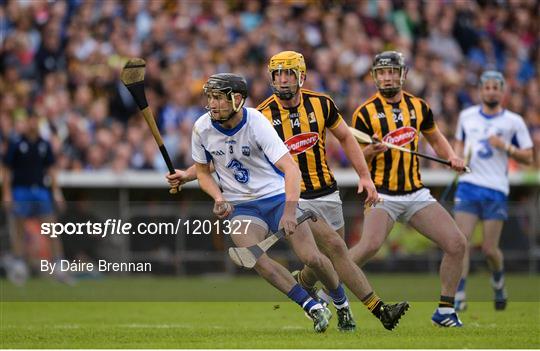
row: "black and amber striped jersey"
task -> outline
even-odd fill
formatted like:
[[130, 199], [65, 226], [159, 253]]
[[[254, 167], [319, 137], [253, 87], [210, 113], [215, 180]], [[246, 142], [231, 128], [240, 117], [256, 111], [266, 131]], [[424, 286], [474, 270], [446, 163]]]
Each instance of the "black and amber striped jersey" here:
[[337, 190], [337, 185], [333, 174], [327, 164], [325, 144], [326, 140], [326, 128], [332, 129], [337, 127], [342, 120], [341, 116], [333, 100], [327, 95], [304, 89], [301, 89], [301, 99], [298, 106], [293, 108], [284, 108], [279, 102], [277, 98], [273, 95], [260, 104], [257, 108], [270, 122], [289, 149], [291, 154], [299, 166], [302, 174], [301, 197], [308, 199], [327, 195]]
[[[419, 132], [426, 133], [434, 132], [437, 128], [430, 107], [425, 101], [404, 91], [401, 101], [396, 103], [388, 103], [378, 92], [355, 110], [352, 119], [352, 126], [357, 129], [370, 135], [376, 134], [384, 141], [418, 151]], [[375, 186], [380, 193], [393, 195], [406, 194], [417, 190], [423, 187], [419, 170], [418, 156], [392, 149], [377, 155], [368, 166]]]

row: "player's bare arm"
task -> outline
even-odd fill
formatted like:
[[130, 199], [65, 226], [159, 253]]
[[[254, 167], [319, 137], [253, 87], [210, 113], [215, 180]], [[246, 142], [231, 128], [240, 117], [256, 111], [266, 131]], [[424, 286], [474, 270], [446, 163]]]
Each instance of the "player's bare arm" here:
[[462, 141], [456, 140], [454, 142], [454, 151], [457, 156], [461, 158], [463, 158], [465, 157], [464, 152], [464, 144]]
[[301, 173], [296, 163], [290, 154], [286, 152], [274, 165], [283, 172], [285, 176], [285, 184], [286, 204], [284, 212], [279, 224], [285, 229], [286, 236], [294, 233], [297, 225], [295, 214], [297, 205], [300, 195], [300, 185]]
[[228, 217], [233, 211], [233, 206], [225, 200], [219, 187], [215, 180], [211, 175], [210, 164], [196, 163], [195, 165], [199, 182], [201, 189], [214, 199], [214, 207], [213, 211], [216, 216], [221, 219]]
[[509, 157], [510, 157], [523, 164], [528, 165], [532, 164], [533, 160], [533, 152], [532, 148], [524, 149], [520, 149], [511, 144], [504, 142], [500, 137], [492, 135], [494, 136], [490, 136], [488, 140], [491, 146], [492, 146], [507, 153]]
[[[373, 144], [368, 144], [362, 148], [363, 153], [366, 161], [366, 163], [370, 163], [379, 154], [387, 151], [388, 147], [381, 143], [375, 143]], [[371, 138], [375, 141], [380, 141], [380, 139], [377, 134], [373, 134]]]
[[[166, 178], [168, 182], [171, 187], [177, 187], [182, 185], [186, 183], [197, 179], [197, 172], [196, 167], [197, 166], [193, 165], [186, 169], [187, 170], [176, 169], [174, 174], [166, 173]], [[209, 164], [211, 174], [215, 171], [213, 164]]]
[[194, 180], [197, 179], [196, 165], [192, 165], [192, 166], [186, 169], [187, 170], [176, 169], [174, 174], [166, 173], [166, 178], [168, 182], [171, 187], [177, 187]]
[[358, 194], [365, 190], [367, 194], [366, 200], [366, 205], [370, 206], [377, 202], [378, 195], [370, 175], [367, 164], [360, 146], [351, 133], [347, 125], [342, 120], [336, 127], [330, 130], [333, 135], [337, 138], [356, 172], [359, 175]]
[[456, 171], [463, 172], [465, 167], [465, 163], [463, 159], [459, 158], [450, 145], [448, 141], [440, 131], [438, 128], [436, 128], [428, 133], [423, 133], [424, 136], [433, 148], [437, 155], [442, 158], [449, 160], [451, 163], [451, 168]]

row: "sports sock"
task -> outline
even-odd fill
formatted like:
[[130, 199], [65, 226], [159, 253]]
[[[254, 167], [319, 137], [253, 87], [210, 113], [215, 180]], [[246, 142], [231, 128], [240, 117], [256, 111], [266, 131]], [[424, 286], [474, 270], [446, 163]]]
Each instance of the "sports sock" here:
[[349, 306], [348, 300], [344, 290], [342, 284], [339, 284], [337, 288], [333, 290], [329, 290], [329, 294], [331, 297], [333, 302], [336, 309], [341, 309]]
[[466, 278], [461, 278], [458, 285], [457, 291], [463, 291], [465, 290], [466, 282]]
[[504, 273], [501, 269], [501, 271], [495, 271], [492, 273], [494, 281], [498, 282], [499, 281], [503, 278]]
[[324, 302], [328, 305], [332, 302], [332, 298], [329, 296], [329, 292], [324, 287], [318, 291], [317, 294], [318, 298]]
[[492, 273], [492, 286], [495, 290], [499, 290], [504, 288], [504, 273], [501, 269], [501, 271], [497, 271]]
[[454, 297], [441, 295], [439, 303], [438, 308], [439, 313], [444, 314], [455, 313], [455, 309], [454, 308], [455, 301]]
[[504, 287], [504, 273], [501, 269], [501, 271], [493, 272], [492, 275], [491, 283], [495, 293], [495, 301], [503, 301], [507, 299], [507, 296]]
[[381, 308], [384, 304], [384, 303], [378, 296], [375, 292], [371, 292], [362, 299], [362, 302], [375, 317], [380, 318], [381, 314]]
[[437, 309], [440, 314], [451, 314], [455, 313], [455, 309], [452, 307], [453, 308], [447, 307], [440, 307]]
[[466, 278], [461, 278], [458, 285], [457, 291], [455, 297], [456, 300], [465, 300], [466, 296], [465, 290], [466, 282]]
[[302, 288], [300, 284], [296, 284], [287, 294], [288, 297], [302, 307], [305, 311], [309, 313], [312, 309], [322, 308], [322, 305], [312, 298], [309, 295], [304, 288]]

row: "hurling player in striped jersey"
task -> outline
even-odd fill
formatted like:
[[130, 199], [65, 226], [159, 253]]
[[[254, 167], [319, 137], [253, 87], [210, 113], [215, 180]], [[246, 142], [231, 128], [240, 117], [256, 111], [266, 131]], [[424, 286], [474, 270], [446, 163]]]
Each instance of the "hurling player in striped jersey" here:
[[[436, 243], [445, 252], [440, 266], [441, 289], [439, 305], [432, 317], [432, 323], [444, 327], [461, 327], [462, 323], [454, 310], [454, 298], [462, 268], [466, 239], [450, 215], [431, 195], [429, 190], [422, 183], [419, 170], [419, 161], [417, 156], [378, 144], [365, 146], [364, 151], [377, 191], [384, 201], [365, 211], [363, 235], [359, 243], [350, 250], [353, 258], [361, 267], [376, 254], [388, 236], [396, 221], [408, 223], [419, 232]], [[352, 125], [357, 129], [376, 138], [418, 151], [419, 133], [423, 135], [433, 148], [439, 157], [449, 160], [452, 169], [460, 172], [464, 171], [464, 161], [458, 157], [435, 123], [433, 113], [425, 101], [402, 90], [407, 71], [403, 55], [395, 51], [387, 51], [377, 54], [373, 62], [371, 73], [377, 87], [378, 92], [357, 108], [353, 115]]]

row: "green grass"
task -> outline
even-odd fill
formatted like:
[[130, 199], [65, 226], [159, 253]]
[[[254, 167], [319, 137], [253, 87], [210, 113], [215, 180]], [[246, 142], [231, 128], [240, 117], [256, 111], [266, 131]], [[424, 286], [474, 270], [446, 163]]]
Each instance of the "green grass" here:
[[[24, 289], [17, 289], [1, 280], [0, 329], [0, 348], [506, 348], [540, 348], [540, 326], [539, 277], [507, 276], [507, 282], [511, 300], [505, 312], [494, 311], [486, 275], [473, 277], [469, 283], [469, 294], [472, 298], [467, 312], [460, 315], [466, 327], [459, 329], [445, 329], [433, 327], [429, 321], [436, 304], [437, 295], [428, 300], [423, 297], [437, 292], [438, 280], [436, 276], [370, 275], [370, 279], [380, 295], [389, 300], [400, 294], [411, 301], [411, 307], [394, 332], [386, 331], [374, 317], [359, 303], [354, 303], [353, 308], [358, 326], [356, 333], [344, 334], [335, 330], [336, 320], [332, 319], [332, 327], [323, 335], [313, 333], [311, 324], [295, 304], [288, 302], [258, 278], [248, 277], [230, 280], [213, 278], [179, 279], [124, 278], [82, 282], [72, 289], [47, 280], [32, 280]], [[57, 295], [56, 302], [37, 302], [39, 295], [51, 290]], [[62, 301], [70, 292], [76, 297], [70, 301]], [[105, 291], [115, 294], [105, 302]], [[127, 302], [119, 301], [123, 294], [125, 300], [146, 300]]]

